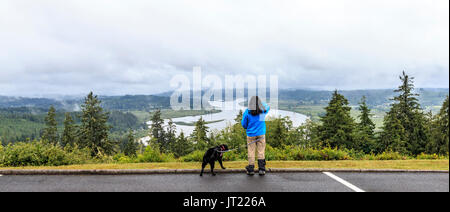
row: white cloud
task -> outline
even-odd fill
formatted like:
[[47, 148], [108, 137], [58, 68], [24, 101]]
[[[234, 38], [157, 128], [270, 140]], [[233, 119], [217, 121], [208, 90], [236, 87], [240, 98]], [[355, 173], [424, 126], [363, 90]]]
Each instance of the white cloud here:
[[2, 0], [0, 6], [0, 95], [82, 94], [92, 90], [101, 94], [148, 94], [168, 90], [169, 80], [174, 75], [183, 72], [190, 72], [193, 66], [200, 65], [204, 71], [221, 75], [233, 73], [265, 74], [279, 74], [281, 87], [337, 88], [342, 89], [365, 88], [391, 88], [398, 84], [397, 76], [403, 69], [415, 76], [417, 87], [449, 87], [449, 2], [445, 0], [426, 1], [400, 0], [393, 1], [381, 0], [361, 1], [357, 0], [275, 1], [199, 0], [136, 1], [94, 0], [89, 1], [55, 0], [40, 1]]

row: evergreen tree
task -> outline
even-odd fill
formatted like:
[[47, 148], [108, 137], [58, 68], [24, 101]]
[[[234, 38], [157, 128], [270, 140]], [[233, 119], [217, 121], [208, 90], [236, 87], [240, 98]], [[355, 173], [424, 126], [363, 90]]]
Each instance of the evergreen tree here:
[[240, 109], [238, 114], [234, 120], [235, 122], [240, 124], [243, 117], [243, 111], [241, 110]]
[[431, 122], [431, 142], [428, 144], [427, 149], [429, 153], [434, 153], [444, 155], [448, 155], [449, 149], [449, 96], [447, 96], [441, 108], [439, 113], [434, 116]]
[[79, 130], [79, 146], [88, 148], [92, 151], [92, 155], [94, 156], [106, 154], [107, 155], [111, 155], [115, 150], [116, 143], [109, 139], [108, 133], [111, 128], [107, 123], [108, 117], [108, 113], [104, 112], [102, 107], [100, 106], [101, 102], [91, 91], [87, 97], [86, 97], [82, 106], [81, 123]]
[[59, 137], [57, 129], [57, 122], [55, 118], [56, 114], [55, 108], [52, 105], [49, 109], [47, 116], [45, 118], [45, 122], [46, 126], [44, 129], [42, 137], [43, 140], [56, 144], [59, 142]]
[[290, 117], [278, 117], [280, 118], [272, 119], [265, 124], [267, 124], [266, 143], [275, 148], [280, 148], [284, 146], [284, 145], [288, 145], [292, 144], [289, 137], [290, 135], [289, 131], [292, 129], [292, 121], [288, 118]]
[[320, 129], [320, 125], [316, 122], [313, 121], [307, 118], [306, 122], [297, 128], [296, 128], [294, 132], [296, 135], [292, 136], [297, 141], [296, 145], [298, 145], [304, 148], [319, 148], [323, 146], [320, 139], [320, 135], [319, 131]]
[[172, 147], [172, 153], [174, 153], [175, 157], [181, 157], [186, 155], [192, 152], [192, 144], [185, 136], [183, 132], [182, 131], [178, 137], [177, 137], [176, 141]]
[[386, 114], [380, 143], [384, 144], [384, 148], [399, 152], [405, 154], [411, 154], [416, 155], [425, 151], [426, 143], [428, 139], [426, 125], [427, 118], [421, 109], [417, 98], [418, 94], [413, 93], [414, 87], [413, 82], [414, 78], [408, 76], [404, 71], [400, 77], [402, 84], [394, 91], [400, 94], [392, 99], [394, 102], [391, 106], [390, 111]]
[[150, 135], [151, 139], [150, 141], [150, 145], [154, 145], [158, 147], [162, 153], [163, 152], [165, 151], [162, 151], [165, 145], [165, 138], [164, 121], [161, 117], [161, 112], [158, 108], [153, 114], [151, 120]]
[[130, 130], [127, 136], [127, 140], [125, 144], [124, 149], [123, 151], [126, 156], [132, 157], [136, 157], [137, 153], [136, 154], [138, 146], [135, 140], [135, 138], [132, 130]]
[[331, 147], [345, 148], [350, 149], [355, 148], [355, 143], [354, 134], [355, 124], [354, 119], [350, 116], [351, 107], [348, 106], [348, 101], [343, 95], [339, 94], [336, 89], [333, 94], [328, 106], [325, 108], [326, 112], [325, 116], [321, 117], [322, 125], [319, 129], [320, 129], [320, 139], [325, 143], [323, 144], [328, 145]]
[[207, 136], [208, 131], [208, 127], [206, 125], [206, 120], [205, 122], [201, 116], [200, 118], [195, 124], [195, 128], [191, 135], [191, 136], [193, 140], [196, 144], [196, 149], [201, 150], [205, 150], [209, 145], [209, 140]]
[[173, 119], [169, 119], [167, 128], [166, 129], [166, 134], [164, 142], [162, 148], [164, 151], [168, 152], [172, 149], [176, 142], [176, 127], [172, 120]]
[[358, 131], [356, 135], [356, 141], [358, 149], [364, 151], [365, 153], [369, 153], [374, 150], [375, 140], [374, 131], [376, 126], [373, 122], [370, 117], [372, 115], [370, 110], [366, 103], [366, 98], [367, 97], [363, 96], [359, 104], [359, 109], [360, 113], [358, 117], [360, 121], [357, 125], [357, 129]]
[[66, 145], [72, 146], [76, 143], [75, 138], [76, 140], [76, 128], [75, 123], [70, 114], [71, 113], [65, 113], [64, 128], [61, 141], [63, 147], [64, 146], [68, 146]]
[[[231, 125], [229, 125], [223, 129], [220, 133], [215, 136], [217, 142], [223, 144], [227, 144], [229, 148], [235, 148], [240, 147], [245, 144], [245, 143], [247, 136], [245, 131], [246, 131], [241, 125], [242, 115], [243, 117], [242, 109], [237, 115], [235, 119], [234, 120], [235, 122]], [[239, 153], [242, 151], [246, 151], [246, 149], [244, 148], [238, 148], [237, 151]]]

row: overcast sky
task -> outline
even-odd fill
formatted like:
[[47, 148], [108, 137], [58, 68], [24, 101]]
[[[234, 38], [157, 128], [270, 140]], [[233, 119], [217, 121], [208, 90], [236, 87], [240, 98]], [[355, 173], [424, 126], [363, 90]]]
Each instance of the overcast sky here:
[[319, 0], [315, 1], [285, 0], [195, 0], [126, 1], [104, 0], [38, 0], [0, 0], [0, 95], [40, 96], [59, 94], [73, 95], [84, 94], [91, 90], [101, 95], [150, 94], [170, 90], [169, 81], [175, 74], [183, 73], [190, 74], [193, 66], [201, 66], [204, 73], [225, 74], [277, 74], [281, 88], [347, 89], [392, 88], [399, 84], [397, 76], [404, 70], [416, 77], [416, 87], [449, 87], [449, 0], [366, 0]]

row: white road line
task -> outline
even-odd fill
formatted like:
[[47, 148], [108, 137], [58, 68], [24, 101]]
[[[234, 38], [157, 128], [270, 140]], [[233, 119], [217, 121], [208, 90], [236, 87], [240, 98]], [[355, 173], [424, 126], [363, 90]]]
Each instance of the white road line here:
[[326, 175], [330, 177], [339, 182], [348, 187], [354, 191], [359, 192], [365, 192], [365, 191], [359, 188], [348, 182], [329, 172], [322, 172]]

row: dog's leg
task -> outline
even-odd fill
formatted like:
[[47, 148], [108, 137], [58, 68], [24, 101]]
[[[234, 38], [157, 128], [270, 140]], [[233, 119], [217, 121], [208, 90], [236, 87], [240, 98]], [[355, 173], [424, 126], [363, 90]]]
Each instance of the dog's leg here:
[[202, 164], [202, 168], [201, 171], [200, 176], [203, 176], [204, 168], [206, 167], [207, 163], [203, 162]]
[[212, 176], [215, 176], [216, 174], [215, 175], [214, 170], [215, 162], [213, 161], [214, 162], [210, 162], [211, 172]]
[[218, 160], [220, 165], [222, 169], [226, 169], [223, 165], [222, 158], [219, 158]]

